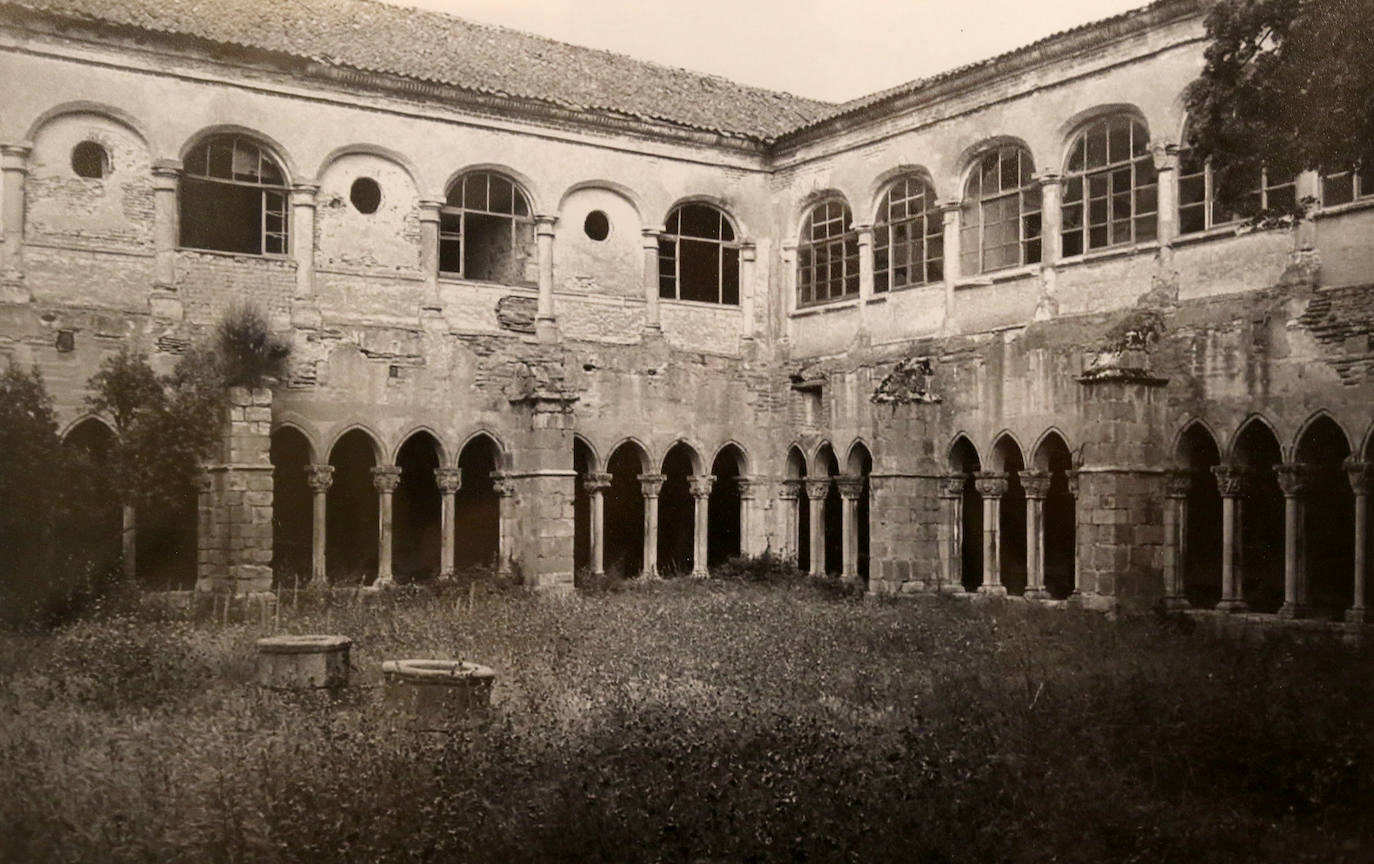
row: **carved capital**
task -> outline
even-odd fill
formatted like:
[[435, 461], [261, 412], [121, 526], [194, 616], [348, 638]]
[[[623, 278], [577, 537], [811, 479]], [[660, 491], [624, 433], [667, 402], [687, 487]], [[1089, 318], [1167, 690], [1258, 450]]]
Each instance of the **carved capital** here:
[[807, 495], [810, 500], [822, 500], [828, 496], [831, 484], [831, 479], [827, 477], [823, 479], [806, 479], [804, 482]]
[[778, 498], [785, 500], [794, 500], [798, 498], [802, 488], [804, 481], [798, 478], [786, 478], [779, 483]]
[[1175, 142], [1157, 139], [1148, 144], [1155, 169], [1159, 171], [1172, 170], [1177, 167], [1178, 146]]
[[835, 479], [842, 498], [849, 500], [857, 500], [862, 496], [863, 486], [863, 478], [856, 476], [842, 476]]
[[455, 494], [461, 487], [461, 468], [435, 468], [434, 472], [436, 483], [441, 494]]
[[307, 482], [311, 491], [317, 494], [327, 492], [332, 484], [334, 470], [334, 466], [326, 464], [312, 464], [304, 466], [307, 477]]
[[513, 496], [515, 492], [515, 479], [502, 472], [491, 472], [492, 486], [494, 492], [502, 498], [508, 498]]
[[641, 485], [642, 495], [646, 498], [657, 498], [667, 477], [662, 474], [650, 473], [637, 475]]
[[376, 466], [371, 469], [374, 487], [379, 493], [393, 493], [400, 484], [402, 471], [398, 466], [385, 465], [387, 466]]
[[741, 500], [747, 500], [757, 498], [759, 493], [765, 489], [765, 481], [761, 478], [741, 475], [735, 478]]
[[1172, 470], [1166, 473], [1166, 497], [1173, 499], [1180, 499], [1187, 498], [1191, 491], [1194, 480], [1194, 473], [1189, 470]]
[[714, 479], [713, 475], [697, 475], [689, 477], [689, 487], [692, 497], [697, 498], [708, 498], [713, 487]]
[[1285, 497], [1290, 498], [1302, 497], [1307, 492], [1312, 474], [1310, 466], [1302, 463], [1286, 463], [1275, 466], [1278, 482]]
[[1374, 463], [1352, 460], [1344, 461], [1343, 466], [1354, 494], [1358, 496], [1368, 496], [1371, 488], [1371, 475], [1374, 471]]
[[420, 199], [417, 204], [419, 212], [419, 221], [423, 223], [425, 222], [436, 223], [440, 222], [440, 211], [445, 202], [434, 199]]
[[1062, 177], [1058, 172], [1051, 170], [1046, 170], [1034, 176], [1035, 181], [1043, 188], [1049, 186], [1056, 186], [1062, 183]]
[[587, 473], [583, 479], [583, 490], [590, 494], [595, 494], [609, 488], [612, 482], [612, 475], [608, 473]]
[[534, 217], [536, 232], [537, 236], [544, 236], [553, 237], [554, 233], [554, 227], [558, 219], [557, 215], [537, 214]]
[[1219, 493], [1223, 497], [1239, 497], [1244, 494], [1247, 477], [1247, 472], [1239, 466], [1227, 465], [1212, 466], [1211, 470], [1217, 481]]
[[1020, 471], [1018, 476], [1028, 498], [1037, 499], [1045, 499], [1048, 495], [1053, 477], [1049, 472], [1035, 471]]
[[197, 473], [196, 478], [197, 489], [199, 493], [207, 494], [213, 491], [213, 477], [210, 472], [202, 469]]
[[979, 472], [974, 475], [976, 489], [982, 497], [996, 499], [1000, 498], [1006, 494], [1008, 487], [1008, 481], [1005, 474], [994, 472]]
[[961, 498], [967, 486], [969, 475], [961, 473], [944, 476], [940, 478], [940, 498]]

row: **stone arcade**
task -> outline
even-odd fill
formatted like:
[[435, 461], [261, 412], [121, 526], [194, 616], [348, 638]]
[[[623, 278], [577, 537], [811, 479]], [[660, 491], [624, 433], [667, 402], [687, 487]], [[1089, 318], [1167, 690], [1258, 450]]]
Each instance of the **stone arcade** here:
[[251, 299], [294, 344], [293, 375], [275, 389], [233, 393], [225, 450], [178, 522], [125, 513], [127, 556], [151, 583], [246, 593], [297, 577], [387, 583], [491, 563], [537, 590], [571, 591], [576, 572], [699, 574], [724, 556], [772, 550], [881, 594], [969, 591], [1108, 607], [1162, 604], [1364, 620], [1374, 354], [1374, 169], [1254, 179], [1259, 201], [1318, 200], [1312, 217], [1293, 230], [1246, 231], [1213, 201], [1212, 170], [1179, 150], [1186, 123], [1180, 95], [1202, 66], [1201, 0], [1172, 0], [1056, 35], [1009, 54], [844, 104], [824, 104], [447, 17], [359, 0], [0, 0], [2, 207], [0, 350], [12, 363], [38, 364], [57, 400], [69, 444], [98, 454], [111, 428], [84, 412], [85, 382], [109, 353], [133, 344], [163, 370], [232, 303]]

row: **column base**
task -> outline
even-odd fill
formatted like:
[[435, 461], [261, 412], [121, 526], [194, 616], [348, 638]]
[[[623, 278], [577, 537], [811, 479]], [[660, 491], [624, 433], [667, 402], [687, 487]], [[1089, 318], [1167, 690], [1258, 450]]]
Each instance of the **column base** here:
[[1051, 599], [1052, 595], [1045, 588], [1028, 588], [1023, 595], [1027, 600], [1042, 601]]
[[1231, 613], [1240, 613], [1247, 612], [1249, 608], [1247, 603], [1242, 599], [1223, 599], [1218, 602], [1215, 608], [1219, 611]]
[[976, 593], [983, 596], [998, 597], [1006, 597], [1008, 594], [1006, 587], [1000, 584], [994, 585], [984, 584], [979, 586]]
[[1358, 624], [1363, 624], [1367, 623], [1367, 615], [1365, 607], [1357, 607], [1346, 610], [1344, 618], [1347, 623]]
[[1291, 603], [1285, 602], [1282, 607], [1278, 610], [1277, 615], [1279, 618], [1290, 619], [1297, 619], [1306, 618], [1311, 616], [1311, 608], [1307, 604]]
[[664, 334], [661, 325], [646, 325], [641, 332], [641, 336], [644, 341], [648, 341], [663, 340]]
[[560, 339], [560, 334], [555, 319], [549, 318], [537, 318], [535, 323], [536, 335], [537, 340], [542, 343], [557, 343]]
[[1167, 596], [1161, 599], [1161, 607], [1166, 611], [1183, 611], [1191, 608], [1189, 601], [1184, 596]]

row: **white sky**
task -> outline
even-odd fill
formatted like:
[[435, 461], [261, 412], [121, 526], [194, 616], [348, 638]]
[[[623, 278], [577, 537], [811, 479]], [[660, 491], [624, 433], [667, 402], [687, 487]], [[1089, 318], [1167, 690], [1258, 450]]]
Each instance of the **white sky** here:
[[1058, 31], [1144, 5], [1148, 0], [429, 0], [427, 0], [385, 0], [400, 5], [417, 6], [675, 66], [721, 75], [736, 81], [829, 101], [842, 101], [1002, 53]]

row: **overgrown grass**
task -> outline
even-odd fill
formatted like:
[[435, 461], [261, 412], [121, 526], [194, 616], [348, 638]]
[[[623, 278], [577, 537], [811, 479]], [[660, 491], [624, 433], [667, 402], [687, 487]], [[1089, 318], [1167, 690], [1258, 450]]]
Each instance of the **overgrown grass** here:
[[[369, 603], [307, 602], [282, 630], [344, 633], [355, 639], [353, 686], [339, 696], [266, 693], [251, 685], [255, 629], [124, 615], [80, 622], [47, 636], [0, 636], [0, 859], [15, 861], [858, 861], [977, 862], [1370, 861], [1374, 852], [1374, 718], [1370, 650], [1231, 643], [1154, 620], [1107, 621], [1087, 613], [948, 601], [862, 602], [794, 583], [658, 582], [551, 603], [513, 594], [403, 592]], [[404, 732], [381, 702], [379, 661], [407, 656], [463, 657], [498, 669], [492, 720], [453, 736]]]

